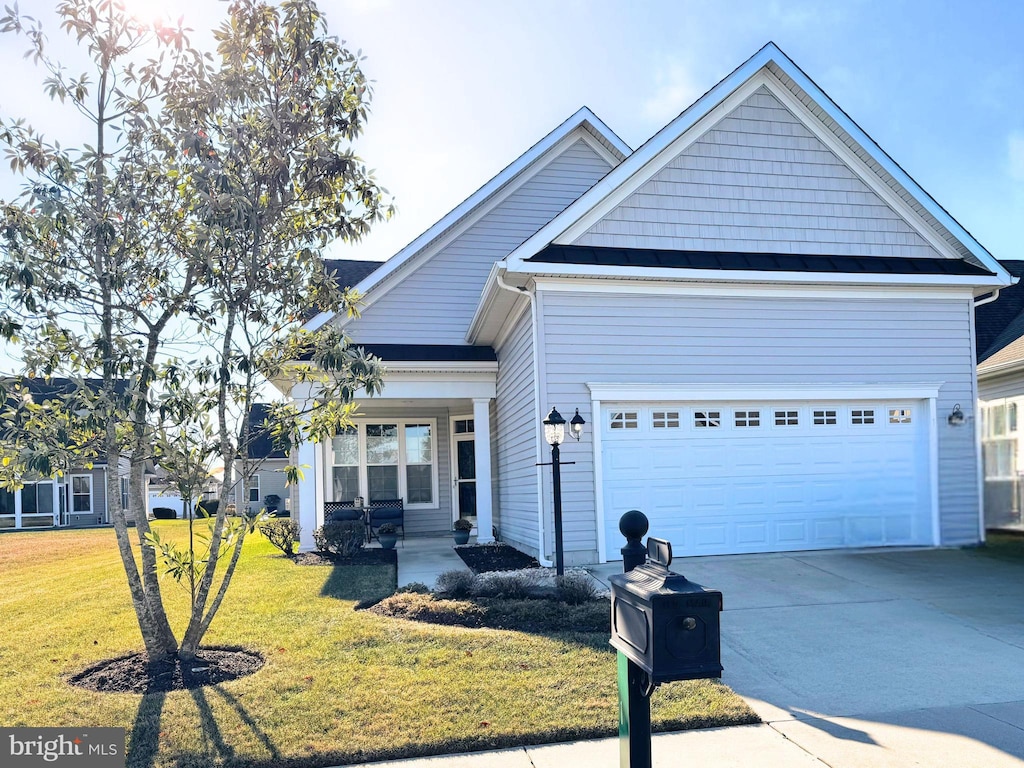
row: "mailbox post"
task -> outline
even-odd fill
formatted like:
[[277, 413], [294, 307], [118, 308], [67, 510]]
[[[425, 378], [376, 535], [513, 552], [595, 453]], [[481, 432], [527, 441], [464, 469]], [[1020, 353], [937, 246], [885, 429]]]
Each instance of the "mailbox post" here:
[[659, 684], [671, 681], [721, 677], [720, 648], [720, 613], [722, 609], [722, 593], [704, 588], [667, 569], [673, 559], [670, 541], [648, 537], [646, 561], [634, 566], [635, 557], [627, 559], [627, 548], [635, 556], [635, 546], [647, 528], [647, 518], [634, 509], [620, 518], [620, 530], [630, 542], [623, 549], [625, 573], [611, 577], [611, 644], [618, 650], [620, 768], [651, 768], [650, 695]]

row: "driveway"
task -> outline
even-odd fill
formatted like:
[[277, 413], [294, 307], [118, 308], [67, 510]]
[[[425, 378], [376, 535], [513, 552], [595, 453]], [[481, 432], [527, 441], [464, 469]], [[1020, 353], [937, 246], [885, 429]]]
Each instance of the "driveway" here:
[[[744, 697], [774, 732], [828, 766], [1024, 766], [1024, 567], [967, 550], [865, 551], [679, 559], [672, 568], [690, 579], [723, 592], [722, 639], [723, 681]], [[620, 563], [594, 568], [599, 579], [620, 570]]]

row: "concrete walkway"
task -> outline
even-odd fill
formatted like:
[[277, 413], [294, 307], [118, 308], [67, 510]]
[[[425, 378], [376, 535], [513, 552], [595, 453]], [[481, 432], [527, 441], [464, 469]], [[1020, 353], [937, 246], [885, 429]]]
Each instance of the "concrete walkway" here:
[[[694, 765], [702, 768], [820, 766], [835, 768], [900, 768], [910, 766], [973, 768], [1024, 768], [1024, 568], [967, 551], [949, 550], [884, 551], [857, 553], [842, 552], [680, 559], [672, 569], [724, 593], [725, 611], [722, 618], [724, 682], [746, 698], [765, 724], [658, 735], [653, 740], [654, 766]], [[619, 765], [617, 739], [591, 741], [387, 763], [405, 768], [569, 768], [613, 768]], [[600, 580], [621, 569], [620, 563], [592, 569]]]
[[408, 538], [405, 542], [400, 541], [396, 548], [398, 555], [398, 583], [400, 587], [415, 582], [423, 583], [432, 589], [439, 574], [449, 570], [469, 570], [461, 558], [455, 553], [452, 536]]

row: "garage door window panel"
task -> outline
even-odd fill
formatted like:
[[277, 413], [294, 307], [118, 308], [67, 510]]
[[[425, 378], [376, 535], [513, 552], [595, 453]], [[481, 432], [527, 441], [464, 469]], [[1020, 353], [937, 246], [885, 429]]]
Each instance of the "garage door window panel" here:
[[851, 410], [851, 424], [857, 426], [874, 425], [876, 417], [874, 409], [868, 408], [855, 408]]
[[616, 411], [611, 413], [610, 424], [610, 429], [637, 429], [639, 424], [638, 411]]
[[909, 408], [889, 408], [889, 424], [907, 424], [912, 423], [912, 410]]
[[790, 409], [776, 409], [774, 412], [774, 422], [775, 426], [799, 426], [799, 411]]
[[656, 410], [652, 412], [652, 427], [655, 429], [674, 429], [680, 427], [680, 411], [662, 411]]
[[734, 414], [734, 423], [737, 428], [742, 428], [759, 427], [761, 424], [761, 416], [759, 410], [737, 410]]
[[717, 428], [721, 426], [721, 412], [718, 410], [698, 410], [694, 412], [694, 428]]
[[813, 424], [816, 426], [824, 426], [837, 425], [837, 410], [833, 409], [815, 409], [813, 412]]

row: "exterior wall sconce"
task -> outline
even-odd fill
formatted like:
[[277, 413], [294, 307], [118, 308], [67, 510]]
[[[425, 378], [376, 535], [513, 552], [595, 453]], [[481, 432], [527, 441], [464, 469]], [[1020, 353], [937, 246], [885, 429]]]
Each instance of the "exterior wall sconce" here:
[[947, 419], [949, 425], [954, 427], [963, 426], [966, 422], [966, 417], [961, 408], [960, 404], [956, 404]]
[[[545, 441], [551, 446], [552, 456], [551, 462], [553, 482], [555, 549], [556, 575], [560, 576], [564, 574], [561, 490], [560, 481], [560, 465], [565, 464], [572, 464], [576, 462], [561, 462], [559, 445], [564, 441], [566, 421], [554, 406], [543, 421]], [[575, 414], [569, 423], [569, 432], [576, 441], [581, 440], [585, 420], [580, 416], [577, 408]]]

